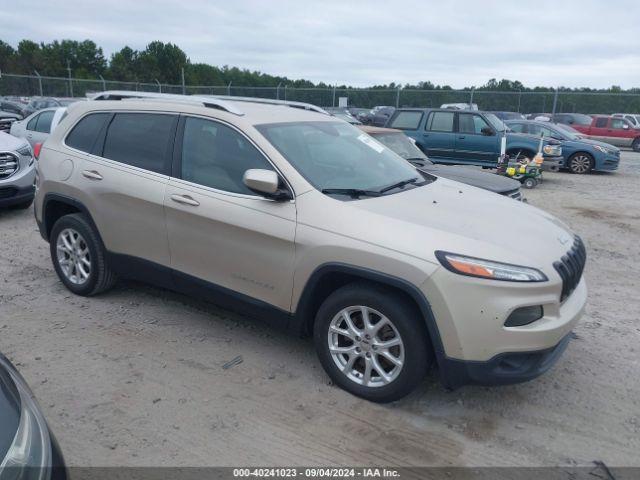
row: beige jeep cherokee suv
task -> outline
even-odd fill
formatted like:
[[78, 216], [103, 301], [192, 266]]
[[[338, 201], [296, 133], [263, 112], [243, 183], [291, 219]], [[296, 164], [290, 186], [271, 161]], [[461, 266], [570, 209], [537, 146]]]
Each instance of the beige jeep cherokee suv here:
[[134, 278], [202, 297], [301, 333], [312, 333], [321, 363], [335, 383], [355, 394], [380, 403], [397, 399], [412, 391], [434, 362], [446, 387], [453, 388], [463, 384], [506, 384], [530, 379], [547, 370], [561, 354], [586, 303], [587, 291], [582, 273], [586, 258], [583, 242], [554, 217], [533, 207], [469, 186], [422, 173], [362, 131], [309, 105], [234, 98], [165, 96], [129, 100], [134, 93], [107, 92], [99, 97], [121, 100], [89, 101], [69, 107], [68, 115], [45, 143], [39, 157], [35, 214], [42, 236], [48, 241], [56, 272], [69, 290], [80, 295], [93, 295], [109, 289], [119, 277]]

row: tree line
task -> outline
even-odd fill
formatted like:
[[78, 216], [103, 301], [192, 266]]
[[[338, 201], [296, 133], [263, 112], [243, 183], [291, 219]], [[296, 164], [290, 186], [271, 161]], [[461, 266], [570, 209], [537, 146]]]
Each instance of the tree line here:
[[[260, 91], [250, 92], [247, 87], [288, 87], [290, 100], [306, 101], [327, 106], [336, 102], [335, 96], [348, 96], [350, 103], [365, 106], [380, 104], [408, 106], [438, 106], [442, 103], [469, 102], [472, 90], [479, 92], [472, 98], [481, 108], [494, 110], [551, 111], [554, 88], [541, 86], [527, 87], [519, 81], [491, 79], [483, 85], [455, 90], [447, 85], [436, 85], [429, 81], [422, 81], [412, 84], [389, 83], [376, 85], [363, 89], [342, 85], [330, 85], [322, 82], [316, 83], [303, 79], [294, 79], [225, 65], [220, 67], [191, 61], [185, 52], [175, 44], [153, 41], [140, 51], [126, 46], [106, 57], [102, 48], [89, 39], [81, 41], [71, 40], [57, 40], [47, 43], [22, 40], [15, 47], [0, 39], [0, 72], [31, 75], [37, 71], [41, 76], [64, 77], [70, 76], [82, 79], [95, 79], [101, 76], [106, 80], [177, 85], [181, 83], [183, 68], [186, 85], [223, 86], [231, 84], [238, 90], [232, 94], [261, 95]], [[640, 88], [624, 90], [615, 85], [605, 89], [575, 88], [560, 87], [558, 111], [571, 111], [588, 113], [622, 111], [640, 111], [640, 98], [625, 94], [640, 94]], [[264, 93], [281, 97], [282, 91]], [[618, 95], [584, 95], [593, 93], [605, 93]], [[326, 89], [322, 92], [307, 90], [312, 88]], [[400, 97], [393, 92], [402, 89]], [[427, 94], [418, 90], [431, 90]], [[493, 95], [480, 92], [495, 92]]]

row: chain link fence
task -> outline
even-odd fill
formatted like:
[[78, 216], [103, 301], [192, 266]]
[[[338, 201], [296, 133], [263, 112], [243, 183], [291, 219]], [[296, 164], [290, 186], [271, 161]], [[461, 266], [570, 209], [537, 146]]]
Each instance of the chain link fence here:
[[0, 95], [25, 97], [36, 96], [65, 97], [83, 97], [89, 94], [105, 90], [131, 90], [180, 94], [223, 95], [256, 97], [305, 102], [325, 107], [338, 106], [340, 97], [346, 97], [349, 106], [368, 108], [378, 105], [402, 107], [438, 107], [446, 103], [476, 103], [481, 110], [500, 111], [511, 111], [525, 113], [543, 113], [554, 112], [583, 113], [640, 113], [640, 93], [607, 93], [564, 91], [491, 91], [439, 89], [433, 90], [365, 88], [297, 88], [286, 85], [273, 87], [224, 85], [220, 86], [202, 86], [116, 81], [101, 79], [86, 79], [0, 73]]

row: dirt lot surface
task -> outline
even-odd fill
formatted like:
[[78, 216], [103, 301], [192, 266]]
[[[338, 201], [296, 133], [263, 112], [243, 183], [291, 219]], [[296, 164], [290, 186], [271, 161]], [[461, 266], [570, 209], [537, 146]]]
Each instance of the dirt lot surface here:
[[[557, 365], [544, 376], [526, 384], [499, 388], [467, 387], [449, 393], [439, 385], [433, 372], [418, 391], [396, 404], [380, 406], [353, 397], [331, 385], [317, 361], [310, 341], [297, 339], [211, 305], [140, 284], [124, 283], [105, 295], [89, 299], [72, 296], [57, 279], [50, 262], [48, 247], [37, 234], [32, 212], [3, 211], [0, 217], [0, 349], [18, 365], [36, 394], [70, 465], [94, 466], [281, 465], [584, 465], [599, 459], [612, 466], [640, 465], [640, 154], [625, 152], [618, 173], [577, 176], [564, 173], [547, 175], [544, 183], [526, 194], [531, 203], [556, 214], [584, 238], [590, 257], [586, 271], [590, 292], [587, 313], [575, 331], [576, 336]], [[241, 354], [244, 362], [224, 370], [221, 366]]]

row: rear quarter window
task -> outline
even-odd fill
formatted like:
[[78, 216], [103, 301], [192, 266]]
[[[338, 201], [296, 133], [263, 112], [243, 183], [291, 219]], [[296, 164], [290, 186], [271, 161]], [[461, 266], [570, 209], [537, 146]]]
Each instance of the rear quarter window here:
[[110, 113], [97, 113], [90, 114], [82, 118], [73, 128], [66, 138], [65, 142], [67, 146], [87, 153], [91, 153], [93, 147], [101, 130], [110, 116]]
[[414, 130], [418, 129], [423, 113], [416, 111], [403, 111], [398, 113], [393, 119], [389, 127], [398, 129], [407, 130]]

